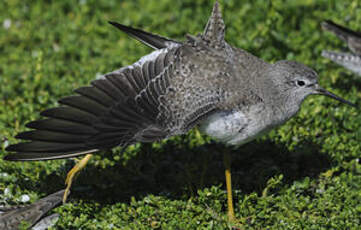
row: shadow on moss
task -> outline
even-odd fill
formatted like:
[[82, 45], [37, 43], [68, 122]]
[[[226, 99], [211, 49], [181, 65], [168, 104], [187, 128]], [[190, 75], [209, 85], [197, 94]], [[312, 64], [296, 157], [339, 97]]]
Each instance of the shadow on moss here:
[[[113, 161], [117, 153], [103, 153], [95, 158], [80, 174], [74, 183], [71, 198], [95, 201], [105, 204], [110, 204], [118, 202], [128, 202], [133, 195], [137, 200], [149, 194], [164, 195], [171, 199], [186, 199], [197, 194], [197, 190], [214, 185], [224, 185], [225, 181], [224, 174], [223, 157], [224, 145], [212, 143], [192, 149], [180, 147], [170, 141], [158, 150], [152, 150], [151, 145], [143, 144], [137, 154], [125, 163], [122, 159]], [[327, 154], [320, 153], [318, 147], [311, 143], [300, 144], [300, 149], [290, 152], [283, 147], [269, 141], [256, 141], [243, 146], [236, 150], [231, 150], [232, 160], [232, 175], [233, 189], [246, 194], [254, 192], [261, 193], [270, 178], [276, 175], [284, 174], [283, 183], [290, 184], [305, 177], [317, 178], [321, 172], [325, 171], [331, 167], [331, 160]], [[39, 185], [35, 189], [46, 193], [62, 188], [64, 179], [67, 171], [74, 163], [70, 162], [61, 170], [45, 176], [40, 180]], [[98, 163], [105, 160], [104, 158], [111, 159], [109, 164], [101, 168]], [[34, 189], [31, 185], [28, 189]], [[27, 182], [22, 185], [27, 186]]]

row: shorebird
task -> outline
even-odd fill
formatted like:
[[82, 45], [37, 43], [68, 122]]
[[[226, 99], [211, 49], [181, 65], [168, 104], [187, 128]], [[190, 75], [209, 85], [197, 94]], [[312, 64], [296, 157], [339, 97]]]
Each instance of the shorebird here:
[[[27, 222], [31, 226], [40, 224], [41, 218], [49, 211], [57, 206], [62, 202], [62, 198], [65, 190], [61, 190], [35, 202], [32, 204], [7, 208], [4, 213], [0, 213], [0, 230], [13, 230], [17, 229], [21, 226], [22, 222]], [[50, 221], [59, 216], [57, 214], [49, 216]], [[51, 223], [48, 223], [47, 226], [51, 225]]]
[[322, 28], [333, 33], [346, 43], [353, 54], [349, 53], [338, 52], [330, 51], [323, 51], [322, 56], [331, 60], [341, 65], [359, 75], [361, 75], [361, 33], [349, 29], [335, 23], [329, 20], [322, 22]]
[[[184, 134], [197, 125], [203, 132], [228, 145], [239, 146], [252, 140], [273, 128], [282, 124], [296, 114], [305, 98], [309, 95], [316, 94], [325, 95], [349, 105], [353, 104], [324, 89], [318, 84], [316, 72], [300, 63], [285, 60], [270, 64], [241, 49], [230, 46], [224, 39], [225, 27], [217, 1], [203, 33], [196, 36], [187, 35], [184, 42], [178, 41], [112, 22], [109, 23], [156, 50], [133, 64], [104, 75], [102, 79], [94, 80], [89, 86], [74, 90], [79, 95], [62, 98], [59, 102], [62, 106], [46, 110], [40, 114], [47, 119], [29, 122], [26, 126], [34, 130], [21, 133], [16, 138], [30, 141], [9, 146], [6, 150], [18, 153], [5, 156], [5, 160], [44, 160], [74, 157], [87, 154], [69, 173], [66, 181], [69, 189], [73, 177], [88, 161], [92, 153], [118, 146], [126, 147], [137, 142], [154, 142], [176, 135]], [[234, 221], [234, 211], [232, 199], [230, 158], [226, 151], [225, 158], [228, 213], [229, 219]]]

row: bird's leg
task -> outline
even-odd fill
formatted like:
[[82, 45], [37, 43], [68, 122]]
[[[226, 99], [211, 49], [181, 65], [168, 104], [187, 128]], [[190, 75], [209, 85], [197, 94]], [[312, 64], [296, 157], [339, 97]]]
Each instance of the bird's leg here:
[[233, 203], [232, 192], [231, 173], [231, 158], [230, 154], [228, 150], [225, 151], [224, 156], [225, 174], [226, 179], [227, 195], [228, 215], [229, 221], [232, 221], [232, 223], [235, 219]]
[[63, 203], [65, 203], [71, 187], [74, 176], [85, 167], [87, 163], [90, 159], [92, 156], [92, 154], [88, 154], [78, 162], [77, 163], [68, 173], [65, 181], [66, 187], [63, 197]]

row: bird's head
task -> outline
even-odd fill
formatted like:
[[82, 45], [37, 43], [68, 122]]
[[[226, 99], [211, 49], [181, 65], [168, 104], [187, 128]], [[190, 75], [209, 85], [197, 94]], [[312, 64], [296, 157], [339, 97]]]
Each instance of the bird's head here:
[[318, 76], [316, 72], [310, 68], [300, 63], [292, 61], [278, 61], [272, 65], [270, 73], [275, 87], [276, 87], [280, 97], [285, 98], [284, 102], [288, 104], [293, 104], [293, 106], [299, 107], [302, 102], [307, 96], [312, 95], [324, 95], [349, 105], [356, 106], [348, 101], [328, 91], [321, 87], [318, 83]]

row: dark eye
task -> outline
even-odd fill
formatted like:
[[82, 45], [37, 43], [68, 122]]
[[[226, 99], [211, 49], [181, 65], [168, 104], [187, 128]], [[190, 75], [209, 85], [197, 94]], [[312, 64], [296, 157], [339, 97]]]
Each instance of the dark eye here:
[[297, 80], [296, 82], [297, 86], [301, 86], [299, 87], [305, 86], [306, 82], [305, 84], [305, 81], [301, 80]]

